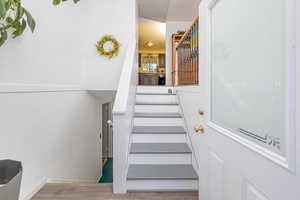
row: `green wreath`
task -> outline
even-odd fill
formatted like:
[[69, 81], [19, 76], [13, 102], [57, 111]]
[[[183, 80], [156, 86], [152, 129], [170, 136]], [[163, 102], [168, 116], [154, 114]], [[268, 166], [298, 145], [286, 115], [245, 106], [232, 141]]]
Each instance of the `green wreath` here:
[[112, 58], [116, 56], [118, 56], [119, 52], [119, 46], [120, 48], [119, 42], [112, 36], [110, 35], [106, 35], [102, 37], [101, 40], [98, 41], [96, 45], [97, 51], [102, 55], [106, 56], [111, 59]]

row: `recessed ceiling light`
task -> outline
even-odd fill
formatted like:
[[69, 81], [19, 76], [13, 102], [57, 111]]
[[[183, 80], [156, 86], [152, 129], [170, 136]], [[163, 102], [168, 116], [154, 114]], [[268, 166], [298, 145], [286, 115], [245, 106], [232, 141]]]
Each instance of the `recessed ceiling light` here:
[[152, 47], [154, 45], [153, 42], [150, 41], [145, 44], [149, 47]]

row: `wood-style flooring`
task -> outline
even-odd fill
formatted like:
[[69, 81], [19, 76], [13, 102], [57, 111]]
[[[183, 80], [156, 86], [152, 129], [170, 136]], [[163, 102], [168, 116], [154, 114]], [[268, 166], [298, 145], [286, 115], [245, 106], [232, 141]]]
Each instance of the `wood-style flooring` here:
[[53, 184], [48, 184], [39, 191], [31, 200], [198, 200], [198, 192], [130, 192], [124, 195], [116, 194], [118, 195], [112, 193], [112, 184], [94, 184], [62, 183], [51, 183]]

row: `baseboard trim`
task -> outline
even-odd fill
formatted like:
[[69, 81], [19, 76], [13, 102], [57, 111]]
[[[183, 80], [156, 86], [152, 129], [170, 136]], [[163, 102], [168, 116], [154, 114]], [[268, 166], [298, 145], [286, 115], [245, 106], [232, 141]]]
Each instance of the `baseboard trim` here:
[[33, 189], [28, 195], [24, 195], [26, 196], [19, 198], [22, 200], [31, 200], [34, 196], [37, 192], [38, 193], [47, 183], [48, 181], [45, 177], [40, 183], [36, 185], [35, 189]]
[[92, 183], [90, 184], [94, 183], [97, 183], [97, 180], [88, 180], [72, 179], [67, 179], [55, 178], [51, 178], [47, 180], [47, 183]]

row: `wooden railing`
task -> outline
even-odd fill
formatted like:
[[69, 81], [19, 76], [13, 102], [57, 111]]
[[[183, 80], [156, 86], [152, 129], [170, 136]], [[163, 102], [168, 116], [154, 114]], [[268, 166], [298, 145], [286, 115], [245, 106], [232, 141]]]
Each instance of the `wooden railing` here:
[[178, 80], [177, 85], [191, 85], [198, 84], [199, 82], [199, 27], [199, 18], [197, 17], [193, 22], [189, 29], [186, 31], [184, 35], [179, 42], [176, 48], [177, 50], [177, 68], [178, 68], [177, 72]]

